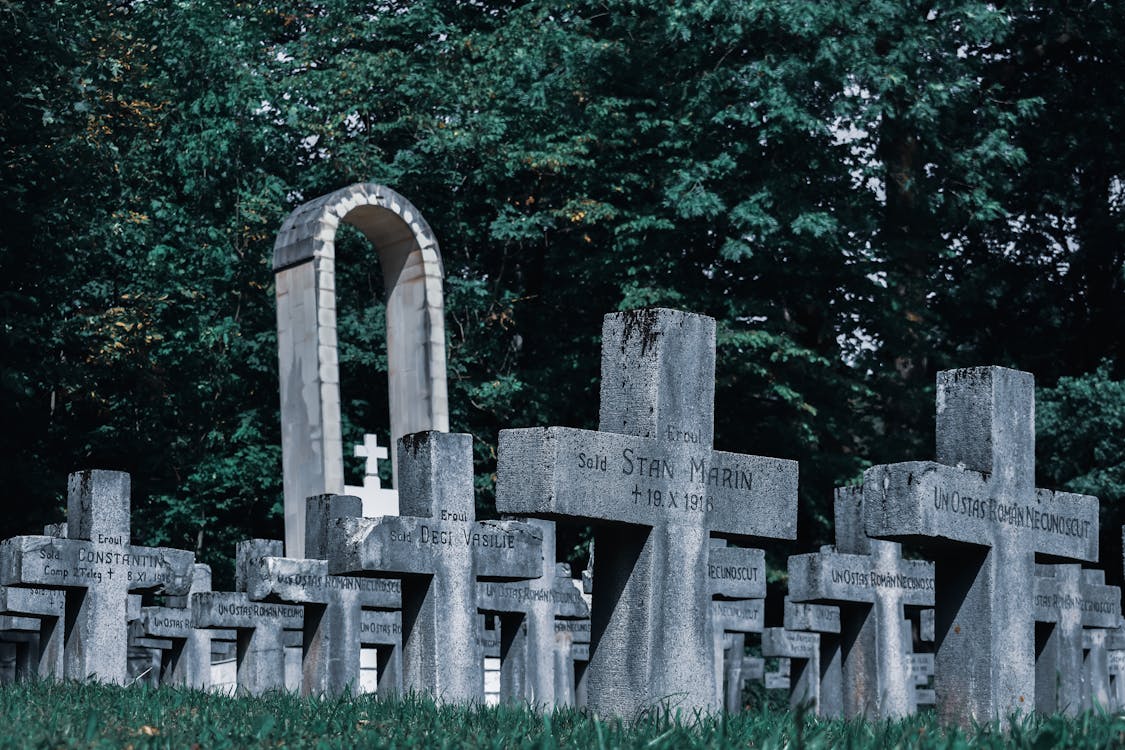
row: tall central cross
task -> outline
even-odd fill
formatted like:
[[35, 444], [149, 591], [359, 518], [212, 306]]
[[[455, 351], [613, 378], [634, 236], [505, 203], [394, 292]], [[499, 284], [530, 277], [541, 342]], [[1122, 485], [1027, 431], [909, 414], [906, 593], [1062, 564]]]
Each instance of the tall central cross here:
[[934, 564], [920, 560], [903, 560], [899, 543], [868, 538], [862, 527], [864, 495], [856, 488], [838, 488], [835, 495], [835, 515], [836, 545], [811, 554], [791, 556], [788, 561], [790, 597], [796, 602], [820, 602], [840, 605], [843, 709], [845, 717], [901, 718], [916, 711], [915, 690], [910, 670], [912, 647], [910, 623], [905, 619], [905, 607], [934, 606]]
[[793, 461], [713, 451], [715, 320], [674, 310], [642, 310], [605, 316], [603, 327], [599, 431], [554, 427], [500, 431], [497, 478], [497, 507], [501, 512], [595, 525], [595, 549], [591, 657], [588, 669], [589, 705], [597, 714], [627, 716], [658, 707], [713, 711], [720, 709], [715, 673], [711, 595], [707, 575], [711, 536], [796, 538], [797, 464]]
[[1033, 590], [1035, 554], [1094, 562], [1098, 554], [1098, 501], [1095, 497], [1038, 489], [1034, 485], [1034, 382], [1031, 374], [994, 366], [940, 372], [937, 378], [936, 462], [910, 462], [872, 467], [864, 473], [865, 525], [869, 536], [912, 542], [929, 547], [935, 562], [935, 688], [940, 718], [965, 725], [997, 719], [1005, 723], [1014, 712], [1031, 710], [1035, 703]]
[[328, 573], [402, 579], [403, 689], [426, 693], [443, 702], [473, 703], [483, 701], [483, 658], [477, 638], [477, 579], [506, 580], [530, 579], [541, 575], [542, 542], [537, 532], [527, 524], [514, 521], [476, 521], [473, 485], [472, 437], [462, 434], [427, 432], [404, 436], [398, 444], [400, 505], [404, 515], [396, 517], [334, 519], [328, 533]]

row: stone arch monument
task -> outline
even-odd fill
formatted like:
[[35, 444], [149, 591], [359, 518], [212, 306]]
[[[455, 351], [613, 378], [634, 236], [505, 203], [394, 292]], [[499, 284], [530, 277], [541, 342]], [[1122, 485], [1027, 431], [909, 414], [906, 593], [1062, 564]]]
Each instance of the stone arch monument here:
[[400, 194], [379, 184], [365, 183], [344, 188], [301, 205], [285, 219], [274, 246], [273, 267], [275, 275], [278, 331], [286, 545], [287, 556], [304, 557], [305, 499], [312, 495], [344, 492], [340, 388], [337, 352], [334, 244], [340, 221], [356, 226], [373, 245], [382, 268], [386, 293], [386, 326], [392, 447], [402, 435], [424, 430], [448, 431], [442, 263], [437, 241], [419, 211]]

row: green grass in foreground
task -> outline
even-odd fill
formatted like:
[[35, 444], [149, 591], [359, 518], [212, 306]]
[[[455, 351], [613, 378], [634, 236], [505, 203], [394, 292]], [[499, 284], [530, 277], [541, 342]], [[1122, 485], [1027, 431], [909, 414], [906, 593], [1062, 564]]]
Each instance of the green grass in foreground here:
[[906, 721], [881, 723], [825, 721], [790, 713], [749, 714], [737, 717], [677, 721], [654, 717], [626, 726], [616, 722], [597, 721], [570, 710], [543, 716], [515, 708], [455, 709], [415, 699], [382, 703], [369, 697], [321, 701], [280, 694], [254, 699], [239, 699], [184, 690], [109, 687], [96, 685], [36, 683], [0, 687], [0, 711], [5, 724], [0, 732], [0, 747], [275, 748], [395, 747], [400, 748], [734, 748], [865, 748], [880, 747], [957, 748], [965, 747], [1098, 748], [1125, 746], [1125, 717], [1088, 714], [1072, 720], [1058, 717], [1024, 719], [1006, 736], [987, 726], [970, 733], [940, 727], [930, 714]]

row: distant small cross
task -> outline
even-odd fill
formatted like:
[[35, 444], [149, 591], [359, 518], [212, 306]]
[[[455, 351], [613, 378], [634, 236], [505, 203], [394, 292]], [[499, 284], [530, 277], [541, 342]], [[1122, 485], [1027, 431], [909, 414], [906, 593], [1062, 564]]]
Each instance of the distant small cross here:
[[364, 481], [366, 486], [372, 484], [376, 488], [381, 487], [378, 464], [379, 460], [386, 460], [389, 456], [388, 448], [378, 445], [377, 434], [365, 434], [363, 445], [354, 445], [354, 456], [366, 458], [365, 476], [372, 478], [373, 482]]

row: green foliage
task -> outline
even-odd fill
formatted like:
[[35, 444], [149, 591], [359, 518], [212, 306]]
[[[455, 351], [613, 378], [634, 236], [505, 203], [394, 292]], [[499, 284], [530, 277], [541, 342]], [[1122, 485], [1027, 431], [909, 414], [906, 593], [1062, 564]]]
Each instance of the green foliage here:
[[648, 716], [630, 724], [593, 719], [577, 711], [561, 710], [545, 715], [519, 708], [455, 708], [413, 698], [381, 702], [370, 696], [329, 700], [304, 699], [287, 694], [241, 699], [170, 688], [156, 689], [44, 683], [5, 686], [0, 692], [0, 714], [8, 720], [9, 734], [0, 738], [2, 747], [178, 747], [227, 748], [287, 747], [298, 748], [370, 747], [569, 748], [675, 748], [780, 747], [1029, 748], [1036, 750], [1051, 747], [1094, 748], [1113, 747], [1125, 741], [1125, 718], [1088, 713], [1077, 717], [1026, 717], [1017, 721], [1008, 735], [989, 725], [969, 732], [939, 726], [931, 712], [901, 722], [823, 721], [802, 712], [758, 711], [723, 717], [688, 717]]

